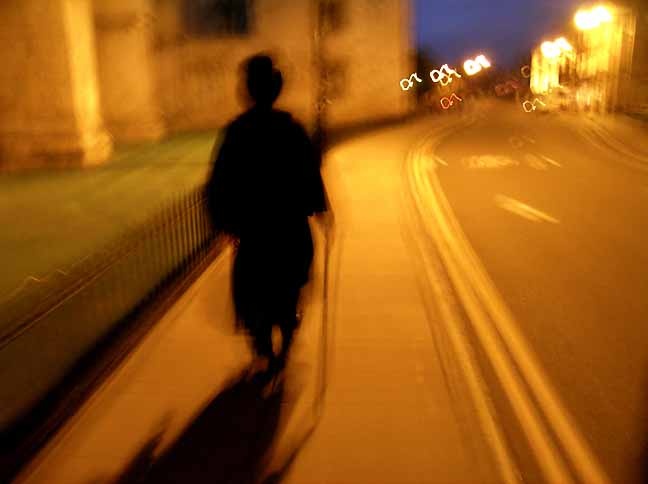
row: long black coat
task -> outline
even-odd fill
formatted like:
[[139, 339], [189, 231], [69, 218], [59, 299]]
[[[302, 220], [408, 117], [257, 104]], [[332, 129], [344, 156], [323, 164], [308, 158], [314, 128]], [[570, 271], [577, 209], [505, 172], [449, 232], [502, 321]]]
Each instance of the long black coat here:
[[319, 168], [320, 157], [302, 126], [284, 111], [253, 109], [240, 116], [227, 126], [224, 140], [217, 155], [207, 187], [208, 202], [211, 216], [215, 228], [239, 240], [233, 273], [234, 303], [239, 320], [247, 324], [254, 320], [275, 320], [294, 315], [294, 306], [299, 289], [307, 282], [313, 255], [313, 243], [308, 222], [309, 215], [326, 210], [326, 199]]

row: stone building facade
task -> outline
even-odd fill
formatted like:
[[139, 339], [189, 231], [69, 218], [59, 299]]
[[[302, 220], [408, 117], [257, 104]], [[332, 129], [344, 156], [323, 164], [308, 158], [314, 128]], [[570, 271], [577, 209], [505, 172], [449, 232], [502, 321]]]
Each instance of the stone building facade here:
[[[309, 127], [313, 127], [319, 79], [315, 58], [322, 53], [327, 65], [329, 106], [327, 120], [331, 127], [405, 115], [412, 109], [411, 100], [399, 89], [399, 80], [413, 72], [411, 13], [407, 0], [2, 0], [0, 10], [3, 19], [0, 82], [0, 168], [22, 167], [31, 164], [97, 163], [108, 158], [113, 143], [157, 139], [173, 132], [222, 126], [242, 109], [238, 98], [241, 61], [260, 50], [271, 53], [284, 73], [285, 87], [278, 106], [290, 110]], [[320, 51], [315, 49], [314, 31], [323, 14], [328, 28]]]

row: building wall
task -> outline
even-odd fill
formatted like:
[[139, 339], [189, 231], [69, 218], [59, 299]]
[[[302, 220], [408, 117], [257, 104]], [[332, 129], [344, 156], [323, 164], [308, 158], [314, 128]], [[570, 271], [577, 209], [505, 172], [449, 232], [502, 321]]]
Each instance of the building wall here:
[[[310, 128], [314, 128], [316, 100], [321, 79], [315, 69], [314, 34], [318, 18], [318, 0], [253, 0], [253, 21], [245, 34], [205, 36], [189, 29], [180, 9], [186, 0], [3, 0], [0, 4], [3, 26], [0, 30], [0, 54], [4, 63], [0, 75], [0, 168], [32, 162], [53, 164], [103, 161], [109, 156], [113, 142], [160, 138], [164, 133], [222, 126], [243, 109], [240, 64], [248, 57], [262, 50], [272, 54], [285, 77], [284, 89], [277, 106], [289, 110]], [[413, 71], [409, 0], [325, 0], [338, 6], [342, 24], [322, 41], [332, 88], [328, 119], [331, 127], [402, 115], [412, 108], [410, 97], [403, 94], [398, 82]]]
[[[291, 110], [303, 123], [313, 127], [317, 85], [314, 67], [313, 35], [317, 14], [315, 1], [255, 0], [254, 5], [254, 18], [252, 30], [249, 34], [225, 37], [199, 38], [188, 34], [180, 16], [180, 0], [158, 0], [155, 9], [157, 31], [154, 50], [158, 87], [165, 124], [170, 131], [183, 130], [221, 125], [243, 109], [239, 96], [240, 64], [247, 57], [259, 51], [268, 51], [274, 54], [284, 75], [285, 85], [277, 107]], [[327, 118], [331, 127], [403, 115], [413, 109], [411, 96], [405, 96], [399, 86], [400, 79], [414, 71], [409, 2], [402, 0], [339, 0], [342, 24], [340, 28], [328, 33], [325, 38], [325, 58], [331, 72], [331, 101]]]
[[0, 57], [3, 61], [3, 67], [0, 71], [0, 168], [10, 168], [32, 164], [56, 165], [81, 162], [90, 163], [103, 160], [108, 156], [111, 146], [102, 124], [94, 52], [95, 44], [89, 0], [4, 0], [0, 5], [2, 24], [0, 31]]
[[630, 109], [634, 111], [640, 111], [644, 113], [648, 113], [648, 1], [644, 1], [637, 6], [637, 16], [635, 36], [635, 43], [633, 52], [632, 75], [632, 81], [627, 91], [627, 96], [630, 105]]
[[404, 95], [399, 83], [401, 79], [409, 76], [415, 69], [414, 62], [411, 20], [409, 2], [400, 0], [349, 0], [341, 2], [341, 27], [327, 35], [326, 48], [326, 57], [333, 67], [333, 91], [328, 120], [332, 126], [350, 124], [381, 118], [386, 118], [405, 114], [413, 108], [411, 96]]
[[157, 27], [154, 55], [156, 62], [158, 87], [166, 125], [172, 131], [218, 126], [222, 125], [242, 110], [242, 99], [239, 95], [241, 74], [240, 65], [246, 58], [260, 51], [267, 51], [273, 54], [284, 75], [284, 89], [277, 107], [291, 110], [303, 122], [310, 123], [313, 117], [315, 97], [312, 64], [312, 23], [313, 15], [311, 2], [287, 2], [283, 0], [258, 0], [254, 2], [254, 20], [249, 34], [208, 38], [191, 36], [186, 32], [180, 13], [180, 4], [178, 0], [160, 0], [156, 5]]
[[153, 47], [155, 18], [151, 0], [99, 0], [94, 3], [94, 23], [96, 31], [97, 45], [98, 74], [100, 81], [103, 112], [107, 127], [115, 138], [123, 141], [147, 139], [157, 139], [163, 135], [164, 127], [157, 89]]

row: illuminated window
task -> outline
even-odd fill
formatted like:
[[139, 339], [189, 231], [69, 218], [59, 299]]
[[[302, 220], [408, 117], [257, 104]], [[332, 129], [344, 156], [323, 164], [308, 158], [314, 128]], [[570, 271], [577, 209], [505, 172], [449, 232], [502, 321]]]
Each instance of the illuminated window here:
[[185, 23], [188, 33], [197, 36], [222, 36], [246, 34], [250, 32], [253, 0], [183, 0], [183, 11]]

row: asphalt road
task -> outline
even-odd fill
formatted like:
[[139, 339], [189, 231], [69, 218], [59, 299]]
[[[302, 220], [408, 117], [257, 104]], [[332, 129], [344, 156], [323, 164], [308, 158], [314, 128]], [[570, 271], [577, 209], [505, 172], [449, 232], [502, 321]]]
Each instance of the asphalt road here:
[[558, 114], [525, 113], [512, 104], [496, 103], [481, 107], [476, 123], [447, 137], [434, 153], [443, 161], [436, 174], [466, 236], [508, 306], [567, 410], [613, 482], [640, 482], [643, 449], [648, 442], [648, 238], [648, 171], [626, 167], [615, 153], [597, 148], [579, 135], [574, 123]]

